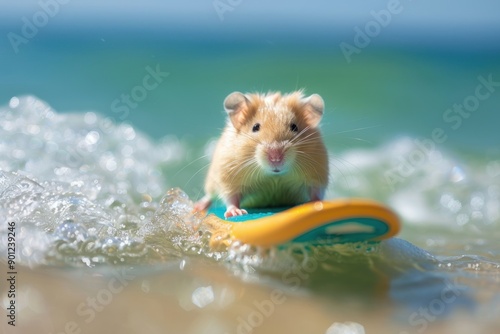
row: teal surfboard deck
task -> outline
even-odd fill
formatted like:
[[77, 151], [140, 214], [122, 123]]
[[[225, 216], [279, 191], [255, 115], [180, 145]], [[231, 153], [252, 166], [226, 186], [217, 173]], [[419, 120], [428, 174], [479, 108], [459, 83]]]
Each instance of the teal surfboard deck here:
[[254, 209], [246, 209], [248, 214], [244, 215], [227, 218], [224, 217], [224, 215], [226, 208], [221, 206], [213, 207], [208, 210], [208, 214], [214, 214], [218, 217], [222, 219], [226, 219], [227, 221], [241, 223], [239, 222], [244, 222], [270, 216], [279, 212], [285, 211], [293, 207], [270, 208]]
[[361, 199], [349, 199], [345, 200], [325, 201], [309, 203], [294, 207], [257, 209], [247, 209], [248, 214], [224, 219], [225, 207], [219, 207], [211, 208], [208, 212], [231, 225], [233, 233], [233, 238], [255, 244], [274, 245], [289, 242], [295, 242], [315, 244], [332, 244], [367, 241], [374, 242], [391, 237], [399, 231], [400, 225], [398, 218], [391, 210], [379, 203]]

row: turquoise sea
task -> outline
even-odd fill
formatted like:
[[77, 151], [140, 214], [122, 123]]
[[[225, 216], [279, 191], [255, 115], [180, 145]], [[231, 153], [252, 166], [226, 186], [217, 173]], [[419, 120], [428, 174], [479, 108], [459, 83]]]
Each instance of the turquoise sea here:
[[[370, 10], [381, 11], [387, 4], [372, 8], [362, 5], [356, 18], [340, 20], [333, 4], [301, 7], [305, 18], [282, 10], [275, 4], [267, 11], [241, 1], [220, 20], [213, 2], [184, 10], [166, 15], [165, 23], [150, 1], [127, 18], [105, 21], [118, 15], [90, 6], [84, 14], [76, 15], [79, 4], [59, 2], [58, 11], [44, 23], [40, 4], [3, 14], [0, 30], [0, 186], [1, 275], [8, 273], [8, 222], [15, 222], [17, 279], [15, 287], [16, 327], [9, 325], [9, 286], [2, 283], [2, 333], [313, 333], [496, 333], [500, 325], [500, 229], [500, 43], [498, 26], [462, 24], [450, 25], [448, 19], [411, 21], [410, 8], [394, 15], [388, 24], [367, 32], [376, 20]], [[299, 89], [322, 95], [326, 106], [321, 129], [330, 154], [332, 179], [326, 197], [365, 197], [382, 201], [399, 213], [404, 227], [399, 237], [382, 243], [327, 246], [293, 245], [264, 250], [235, 242], [224, 250], [212, 250], [207, 243], [211, 232], [190, 214], [191, 203], [202, 196], [203, 181], [213, 144], [225, 122], [222, 100], [231, 92], [289, 92]], [[23, 18], [40, 24], [31, 33]], [[345, 44], [357, 49], [346, 58]], [[492, 12], [499, 7], [488, 2]]]

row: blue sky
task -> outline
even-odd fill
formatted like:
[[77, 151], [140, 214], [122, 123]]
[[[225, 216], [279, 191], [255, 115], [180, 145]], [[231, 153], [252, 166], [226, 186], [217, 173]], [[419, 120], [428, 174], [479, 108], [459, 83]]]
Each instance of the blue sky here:
[[[24, 20], [32, 20], [44, 5], [60, 3], [55, 14], [44, 29], [44, 37], [52, 32], [63, 33], [75, 31], [118, 32], [125, 36], [127, 31], [174, 36], [183, 36], [188, 33], [212, 39], [217, 37], [245, 38], [239, 33], [254, 34], [270, 41], [281, 39], [316, 39], [321, 41], [342, 40], [353, 40], [355, 28], [364, 29], [369, 22], [374, 20], [373, 12], [385, 11], [395, 2], [400, 10], [391, 17], [390, 24], [383, 28], [384, 33], [378, 38], [381, 43], [386, 43], [451, 46], [461, 48], [500, 49], [500, 0], [374, 0], [370, 1], [352, 0], [299, 0], [277, 1], [253, 0], [187, 0], [183, 1], [149, 0], [134, 1], [126, 0], [35, 0], [9, 1], [3, 0], [0, 4], [0, 30], [20, 34]], [[226, 4], [226, 11], [217, 11], [216, 4]], [[4, 39], [0, 45], [8, 41]]]
[[[29, 16], [40, 9], [40, 3], [55, 1], [68, 2], [61, 6], [60, 21], [71, 18], [72, 22], [81, 21], [93, 24], [167, 24], [177, 22], [193, 25], [201, 25], [234, 22], [243, 22], [249, 26], [282, 21], [298, 24], [350, 24], [367, 20], [372, 10], [378, 11], [388, 6], [392, 0], [361, 1], [357, 0], [314, 0], [300, 1], [296, 0], [280, 1], [250, 0], [191, 0], [181, 1], [147, 0], [136, 1], [122, 0], [33, 0], [9, 1], [3, 0], [0, 6], [0, 17], [16, 22], [22, 16]], [[498, 28], [500, 24], [500, 0], [399, 0], [400, 6], [405, 9], [400, 15], [404, 25], [423, 25], [440, 27], [447, 26]], [[225, 12], [222, 23], [214, 7], [216, 1], [229, 4], [234, 10]]]

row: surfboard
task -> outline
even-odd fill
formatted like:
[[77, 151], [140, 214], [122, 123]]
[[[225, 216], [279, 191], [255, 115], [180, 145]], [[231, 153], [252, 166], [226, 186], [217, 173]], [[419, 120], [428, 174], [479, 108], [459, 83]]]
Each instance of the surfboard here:
[[367, 241], [375, 242], [392, 237], [398, 233], [401, 227], [399, 218], [393, 211], [383, 204], [372, 200], [354, 198], [325, 201], [318, 201], [287, 208], [257, 209], [247, 209], [248, 214], [224, 219], [225, 207], [217, 207], [209, 209], [206, 221], [220, 229], [220, 233], [213, 233], [211, 242], [214, 246], [226, 236], [233, 240], [237, 240], [252, 245], [269, 247], [292, 242], [315, 244], [332, 244]]

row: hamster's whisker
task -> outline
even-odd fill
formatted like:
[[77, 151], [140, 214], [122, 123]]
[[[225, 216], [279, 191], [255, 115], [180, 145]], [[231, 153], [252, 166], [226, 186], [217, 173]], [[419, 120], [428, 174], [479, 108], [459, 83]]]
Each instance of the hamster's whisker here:
[[[184, 166], [180, 169], [174, 174], [174, 178], [181, 172], [185, 169], [193, 164], [198, 161], [205, 158], [209, 157], [209, 155], [207, 154], [205, 155], [204, 155], [195, 159], [189, 163]], [[206, 168], [206, 166], [202, 167], [205, 168]], [[210, 164], [209, 162], [208, 165]]]
[[298, 135], [302, 135], [302, 134], [311, 128], [310, 126], [307, 126], [299, 132]]
[[295, 145], [299, 145], [304, 143], [313, 142], [317, 142], [317, 138], [315, 137], [313, 131], [306, 136], [298, 138], [295, 142], [292, 143]]
[[[383, 126], [383, 124], [378, 125], [362, 127], [357, 128], [348, 130], [344, 130], [336, 132], [332, 132], [326, 133], [324, 135], [325, 139], [327, 137], [335, 137], [335, 136], [340, 139], [351, 139], [371, 144], [372, 142], [368, 140], [357, 137], [343, 136], [342, 134], [358, 131], [377, 128]], [[342, 136], [337, 136], [337, 135], [341, 135]]]
[[247, 162], [246, 163], [232, 166], [228, 169], [228, 173], [230, 173], [236, 176], [237, 175], [244, 174], [245, 172], [246, 164], [251, 165], [251, 163]]
[[316, 133], [313, 132], [311, 132], [305, 136], [301, 136], [297, 142], [299, 143], [304, 141], [314, 139], [312, 140], [316, 139], [312, 136]]
[[[190, 182], [191, 182], [193, 178], [203, 170], [210, 166], [210, 162], [206, 164], [193, 174], [188, 180], [185, 184], [186, 187]], [[175, 175], [177, 175], [176, 173]]]
[[[346, 167], [348, 168], [351, 167], [355, 169], [359, 172], [361, 172], [360, 168], [347, 160], [333, 155], [332, 154], [330, 158], [333, 160], [337, 160], [340, 164], [341, 163]], [[351, 166], [348, 166], [349, 165]]]
[[317, 169], [315, 161], [311, 159], [307, 159], [304, 161], [304, 165], [305, 165], [313, 171], [317, 175], [319, 175], [319, 173]]
[[[242, 135], [258, 144], [262, 143], [259, 141], [261, 140], [259, 140], [244, 132], [240, 132], [239, 134]], [[232, 129], [228, 130], [234, 132], [232, 133], [238, 134], [237, 131], [234, 129]]]
[[312, 173], [311, 172], [315, 175], [313, 176], [317, 176], [319, 175], [317, 170], [314, 167], [309, 164], [305, 163], [305, 164], [301, 166], [297, 166], [297, 167], [302, 175], [307, 176], [308, 176]]
[[334, 132], [330, 134], [332, 135], [341, 134], [351, 132], [358, 131], [380, 127], [383, 125], [381, 124], [377, 125], [371, 126], [357, 128], [349, 130], [345, 130], [337, 132]]
[[295, 146], [296, 149], [300, 149], [307, 153], [307, 152], [311, 152], [317, 150], [317, 152], [320, 152], [325, 150], [318, 146], [317, 147], [317, 143], [313, 140], [311, 141], [303, 142], [299, 143], [296, 145]]
[[310, 137], [313, 133], [312, 132], [307, 136], [304, 138], [300, 137], [311, 127], [307, 126], [299, 132], [295, 137], [290, 140], [291, 143], [293, 144], [299, 142], [300, 142], [300, 140]]
[[[301, 159], [301, 161], [303, 164], [304, 165], [313, 171], [316, 176], [317, 176], [321, 175], [319, 174], [317, 161], [316, 161], [309, 155], [301, 151], [297, 151], [298, 155]], [[325, 169], [327, 169], [323, 166], [322, 168]], [[302, 164], [297, 164], [300, 165]]]
[[313, 147], [302, 147], [299, 149], [300, 148], [296, 148], [296, 152], [299, 151], [301, 151], [301, 153], [309, 155], [317, 153], [321, 153], [325, 151], [323, 149], [318, 147], [319, 148]]
[[332, 163], [331, 166], [337, 170], [340, 174], [343, 179], [344, 179], [346, 183], [348, 188], [351, 189], [351, 184], [350, 186], [349, 180], [339, 167]]
[[249, 179], [250, 180], [254, 180], [254, 173], [255, 175], [258, 171], [259, 167], [255, 159], [253, 159], [250, 164], [246, 167], [242, 176], [243, 180], [243, 183], [247, 183]]
[[259, 172], [259, 166], [256, 161], [254, 161], [255, 163], [250, 166], [249, 177], [250, 180], [255, 180], [256, 178], [256, 174], [260, 173]]
[[352, 139], [363, 142], [370, 144], [372, 144], [372, 142], [368, 140], [357, 137], [345, 137], [351, 139]]
[[[305, 165], [309, 166], [310, 162], [312, 159], [309, 155], [304, 152], [299, 150], [298, 152], [297, 150], [297, 159], [300, 159], [301, 161], [301, 163], [297, 165]], [[314, 164], [312, 167], [314, 168]]]
[[246, 175], [247, 169], [253, 165], [256, 162], [254, 156], [249, 156], [251, 157], [248, 157], [239, 164], [238, 165], [234, 165], [230, 167], [229, 172], [235, 172], [235, 174], [240, 174], [240, 172], [243, 176], [244, 178]]
[[256, 164], [256, 162], [254, 158], [253, 157], [246, 162], [245, 163], [242, 167], [241, 170], [245, 169], [245, 170], [254, 168], [254, 167]]
[[241, 157], [241, 161], [237, 159], [234, 160], [230, 166], [231, 167], [239, 167], [243, 164], [256, 158], [254, 156], [253, 154], [247, 154]]
[[295, 148], [296, 152], [299, 151], [304, 154], [308, 154], [308, 155], [316, 153], [323, 153], [324, 151], [325, 150], [321, 147], [319, 147], [313, 143], [301, 143], [301, 144], [296, 146]]

